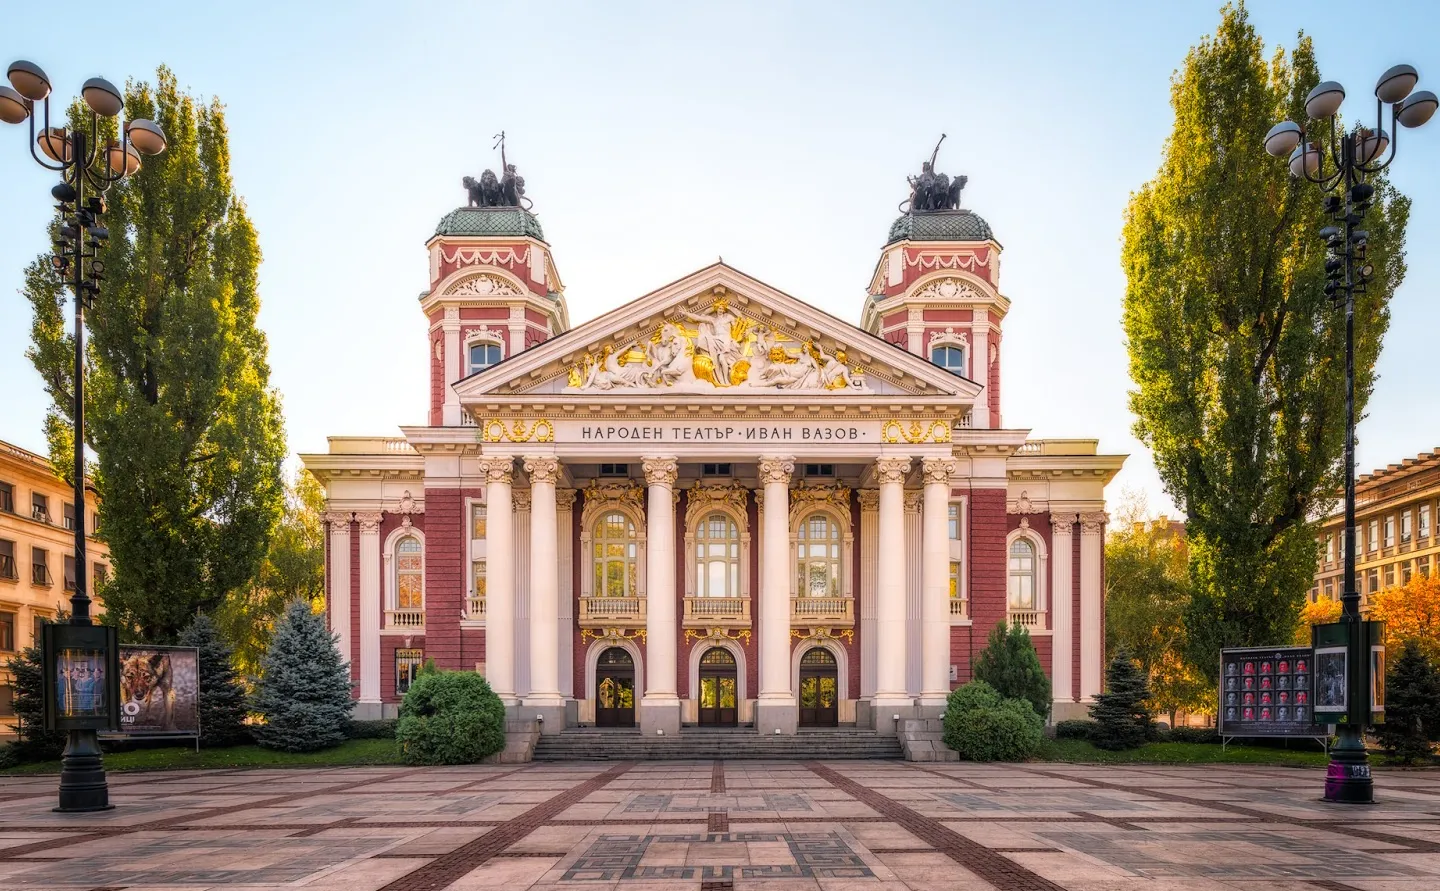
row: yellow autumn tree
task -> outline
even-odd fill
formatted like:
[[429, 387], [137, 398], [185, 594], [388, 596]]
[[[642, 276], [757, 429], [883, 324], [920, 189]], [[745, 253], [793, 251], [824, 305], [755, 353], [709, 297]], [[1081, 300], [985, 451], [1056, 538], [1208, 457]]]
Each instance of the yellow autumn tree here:
[[1386, 622], [1386, 646], [1391, 653], [1398, 653], [1402, 643], [1418, 645], [1431, 658], [1440, 658], [1440, 576], [1415, 574], [1405, 585], [1384, 590], [1374, 596], [1367, 618]]
[[1296, 628], [1295, 645], [1308, 646], [1312, 641], [1311, 628], [1315, 625], [1339, 622], [1342, 611], [1342, 604], [1339, 600], [1326, 597], [1318, 597], [1315, 601], [1306, 603], [1300, 612], [1300, 625]]

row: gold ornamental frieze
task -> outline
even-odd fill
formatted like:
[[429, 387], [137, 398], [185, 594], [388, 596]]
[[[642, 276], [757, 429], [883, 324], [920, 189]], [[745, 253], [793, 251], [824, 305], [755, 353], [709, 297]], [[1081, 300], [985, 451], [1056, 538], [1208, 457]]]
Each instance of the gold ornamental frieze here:
[[646, 638], [647, 631], [643, 629], [628, 631], [617, 628], [608, 628], [598, 631], [587, 628], [580, 631], [582, 646], [592, 640], [602, 640], [618, 642], [626, 640], [644, 643]]
[[505, 442], [518, 443], [550, 443], [555, 441], [555, 428], [553, 423], [547, 419], [540, 419], [528, 424], [523, 419], [516, 419], [512, 422], [500, 419], [486, 419], [481, 426], [481, 441], [495, 443]]
[[705, 630], [687, 629], [684, 633], [683, 639], [686, 644], [696, 641], [711, 641], [719, 639], [733, 640], [748, 646], [753, 632], [749, 629], [745, 629], [729, 632], [722, 628], [714, 627]]
[[912, 444], [931, 443], [947, 443], [952, 441], [952, 432], [949, 423], [943, 420], [911, 420], [907, 422], [899, 419], [890, 419], [883, 424], [881, 430], [881, 441], [886, 444], [908, 443]]

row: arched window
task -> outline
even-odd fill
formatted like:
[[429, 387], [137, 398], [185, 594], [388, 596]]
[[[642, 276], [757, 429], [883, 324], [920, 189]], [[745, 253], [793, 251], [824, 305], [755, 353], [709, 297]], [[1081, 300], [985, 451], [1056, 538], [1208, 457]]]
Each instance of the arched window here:
[[423, 580], [422, 547], [418, 539], [411, 537], [406, 537], [398, 542], [395, 549], [396, 595], [395, 609], [423, 609]]
[[931, 351], [931, 361], [938, 366], [954, 374], [962, 376], [966, 375], [965, 351], [962, 347], [942, 345], [934, 347]]
[[738, 525], [730, 516], [719, 512], [708, 515], [700, 522], [695, 532], [696, 562], [696, 594], [702, 597], [738, 597], [740, 593], [740, 538]]
[[1036, 608], [1036, 558], [1034, 545], [1026, 539], [1018, 538], [1010, 545], [1009, 556], [1009, 608], [1013, 610], [1032, 610]]
[[469, 373], [475, 373], [500, 362], [502, 358], [502, 351], [499, 344], [487, 341], [481, 341], [470, 344], [468, 353], [469, 365]]
[[826, 513], [813, 513], [800, 524], [798, 532], [798, 595], [802, 597], [841, 597], [841, 532], [839, 524]]
[[637, 597], [637, 540], [635, 524], [619, 511], [603, 514], [596, 523], [593, 540], [594, 556], [594, 597]]

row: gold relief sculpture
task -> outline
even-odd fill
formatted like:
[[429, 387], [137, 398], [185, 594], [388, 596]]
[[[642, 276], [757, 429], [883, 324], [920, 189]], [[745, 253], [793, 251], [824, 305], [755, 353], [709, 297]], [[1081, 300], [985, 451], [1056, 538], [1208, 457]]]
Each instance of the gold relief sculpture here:
[[686, 629], [683, 638], [684, 643], [689, 644], [693, 641], [701, 641], [721, 639], [738, 641], [745, 645], [749, 644], [752, 634], [751, 630], [743, 629], [731, 632], [719, 627], [708, 629], [704, 632], [693, 629]]
[[606, 640], [618, 642], [624, 640], [638, 641], [644, 644], [646, 635], [646, 630], [642, 629], [627, 632], [617, 628], [606, 628], [600, 631], [584, 628], [580, 633], [582, 645], [587, 643], [591, 640]]
[[950, 425], [942, 420], [936, 420], [928, 423], [920, 420], [912, 420], [907, 423], [897, 419], [892, 419], [885, 422], [881, 431], [881, 442], [887, 444], [897, 444], [902, 442], [916, 444], [928, 442], [945, 443], [952, 441]]
[[553, 423], [546, 419], [540, 419], [527, 426], [523, 419], [515, 419], [512, 425], [507, 427], [507, 422], [501, 419], [487, 419], [481, 426], [481, 442], [505, 442], [522, 443], [527, 442], [546, 443], [554, 441], [555, 431]]

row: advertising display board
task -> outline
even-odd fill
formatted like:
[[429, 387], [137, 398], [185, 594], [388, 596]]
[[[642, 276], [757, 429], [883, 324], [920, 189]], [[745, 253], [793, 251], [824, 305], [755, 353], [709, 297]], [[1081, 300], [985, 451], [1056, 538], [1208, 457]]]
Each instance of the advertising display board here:
[[118, 675], [114, 662], [117, 646], [116, 628], [103, 626], [46, 623], [41, 629], [45, 723], [47, 729], [63, 731], [76, 730], [113, 730], [117, 723]]
[[120, 650], [120, 706], [119, 735], [129, 737], [198, 737], [200, 733], [198, 675], [198, 649], [190, 647], [146, 646], [121, 645]]
[[1218, 730], [1222, 737], [1293, 737], [1318, 738], [1329, 736], [1324, 724], [1316, 724], [1316, 669], [1318, 653], [1311, 647], [1288, 647], [1223, 649], [1221, 655], [1219, 714]]

